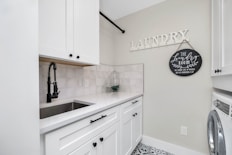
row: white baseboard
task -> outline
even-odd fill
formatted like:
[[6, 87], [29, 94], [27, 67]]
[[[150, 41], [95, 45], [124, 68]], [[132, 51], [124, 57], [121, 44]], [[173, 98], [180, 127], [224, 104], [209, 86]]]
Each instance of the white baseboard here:
[[146, 136], [144, 135], [142, 139], [142, 142], [143, 144], [155, 147], [159, 149], [161, 149], [174, 154], [177, 155], [207, 155], [193, 150], [191, 150], [186, 148], [173, 144], [167, 142], [152, 138], [153, 137]]

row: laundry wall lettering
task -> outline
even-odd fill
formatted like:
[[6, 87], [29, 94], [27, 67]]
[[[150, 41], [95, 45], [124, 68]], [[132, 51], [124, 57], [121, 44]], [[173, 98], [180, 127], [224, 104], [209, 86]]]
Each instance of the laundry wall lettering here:
[[147, 49], [154, 48], [171, 45], [175, 44], [179, 44], [179, 43], [183, 42], [183, 40], [189, 41], [189, 37], [188, 39], [187, 35], [189, 31], [188, 29], [184, 29], [177, 32], [171, 32], [167, 34], [163, 34], [149, 37], [147, 37], [136, 42], [135, 41], [131, 41], [130, 46], [130, 51], [134, 51]]

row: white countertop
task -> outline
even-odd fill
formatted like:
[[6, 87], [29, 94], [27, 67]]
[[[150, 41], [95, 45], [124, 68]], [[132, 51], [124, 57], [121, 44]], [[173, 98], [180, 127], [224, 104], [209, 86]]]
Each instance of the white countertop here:
[[69, 124], [87, 117], [107, 109], [123, 103], [135, 98], [139, 97], [143, 95], [143, 93], [138, 93], [120, 92], [116, 92], [114, 93], [109, 93], [90, 95], [82, 96], [75, 98], [65, 100], [61, 100], [50, 103], [46, 103], [40, 104], [40, 108], [48, 107], [56, 105], [75, 101], [81, 103], [91, 104], [93, 105], [89, 106], [75, 110], [61, 114], [50, 117], [44, 119], [40, 119], [40, 134], [43, 134], [61, 127], [65, 125]]

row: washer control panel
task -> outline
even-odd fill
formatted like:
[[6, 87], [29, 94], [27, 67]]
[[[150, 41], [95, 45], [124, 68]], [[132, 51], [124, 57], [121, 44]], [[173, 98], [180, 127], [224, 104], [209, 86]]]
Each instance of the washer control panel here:
[[217, 100], [214, 101], [214, 106], [216, 107], [227, 115], [229, 115], [231, 110], [229, 109], [231, 109], [230, 105], [223, 102], [217, 99]]

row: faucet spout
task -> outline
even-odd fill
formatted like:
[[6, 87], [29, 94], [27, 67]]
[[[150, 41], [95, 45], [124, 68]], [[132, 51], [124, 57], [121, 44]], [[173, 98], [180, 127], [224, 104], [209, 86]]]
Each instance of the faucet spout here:
[[[59, 95], [58, 88], [56, 78], [56, 68], [57, 70], [56, 65], [54, 62], [51, 62], [49, 66], [48, 73], [47, 88], [48, 93], [47, 94], [47, 103], [50, 103], [53, 97], [54, 98], [58, 98], [58, 93]], [[55, 82], [51, 83], [51, 79], [50, 74], [51, 67], [53, 67], [54, 73], [54, 81]], [[52, 83], [53, 85], [53, 94], [51, 94], [51, 85]]]

